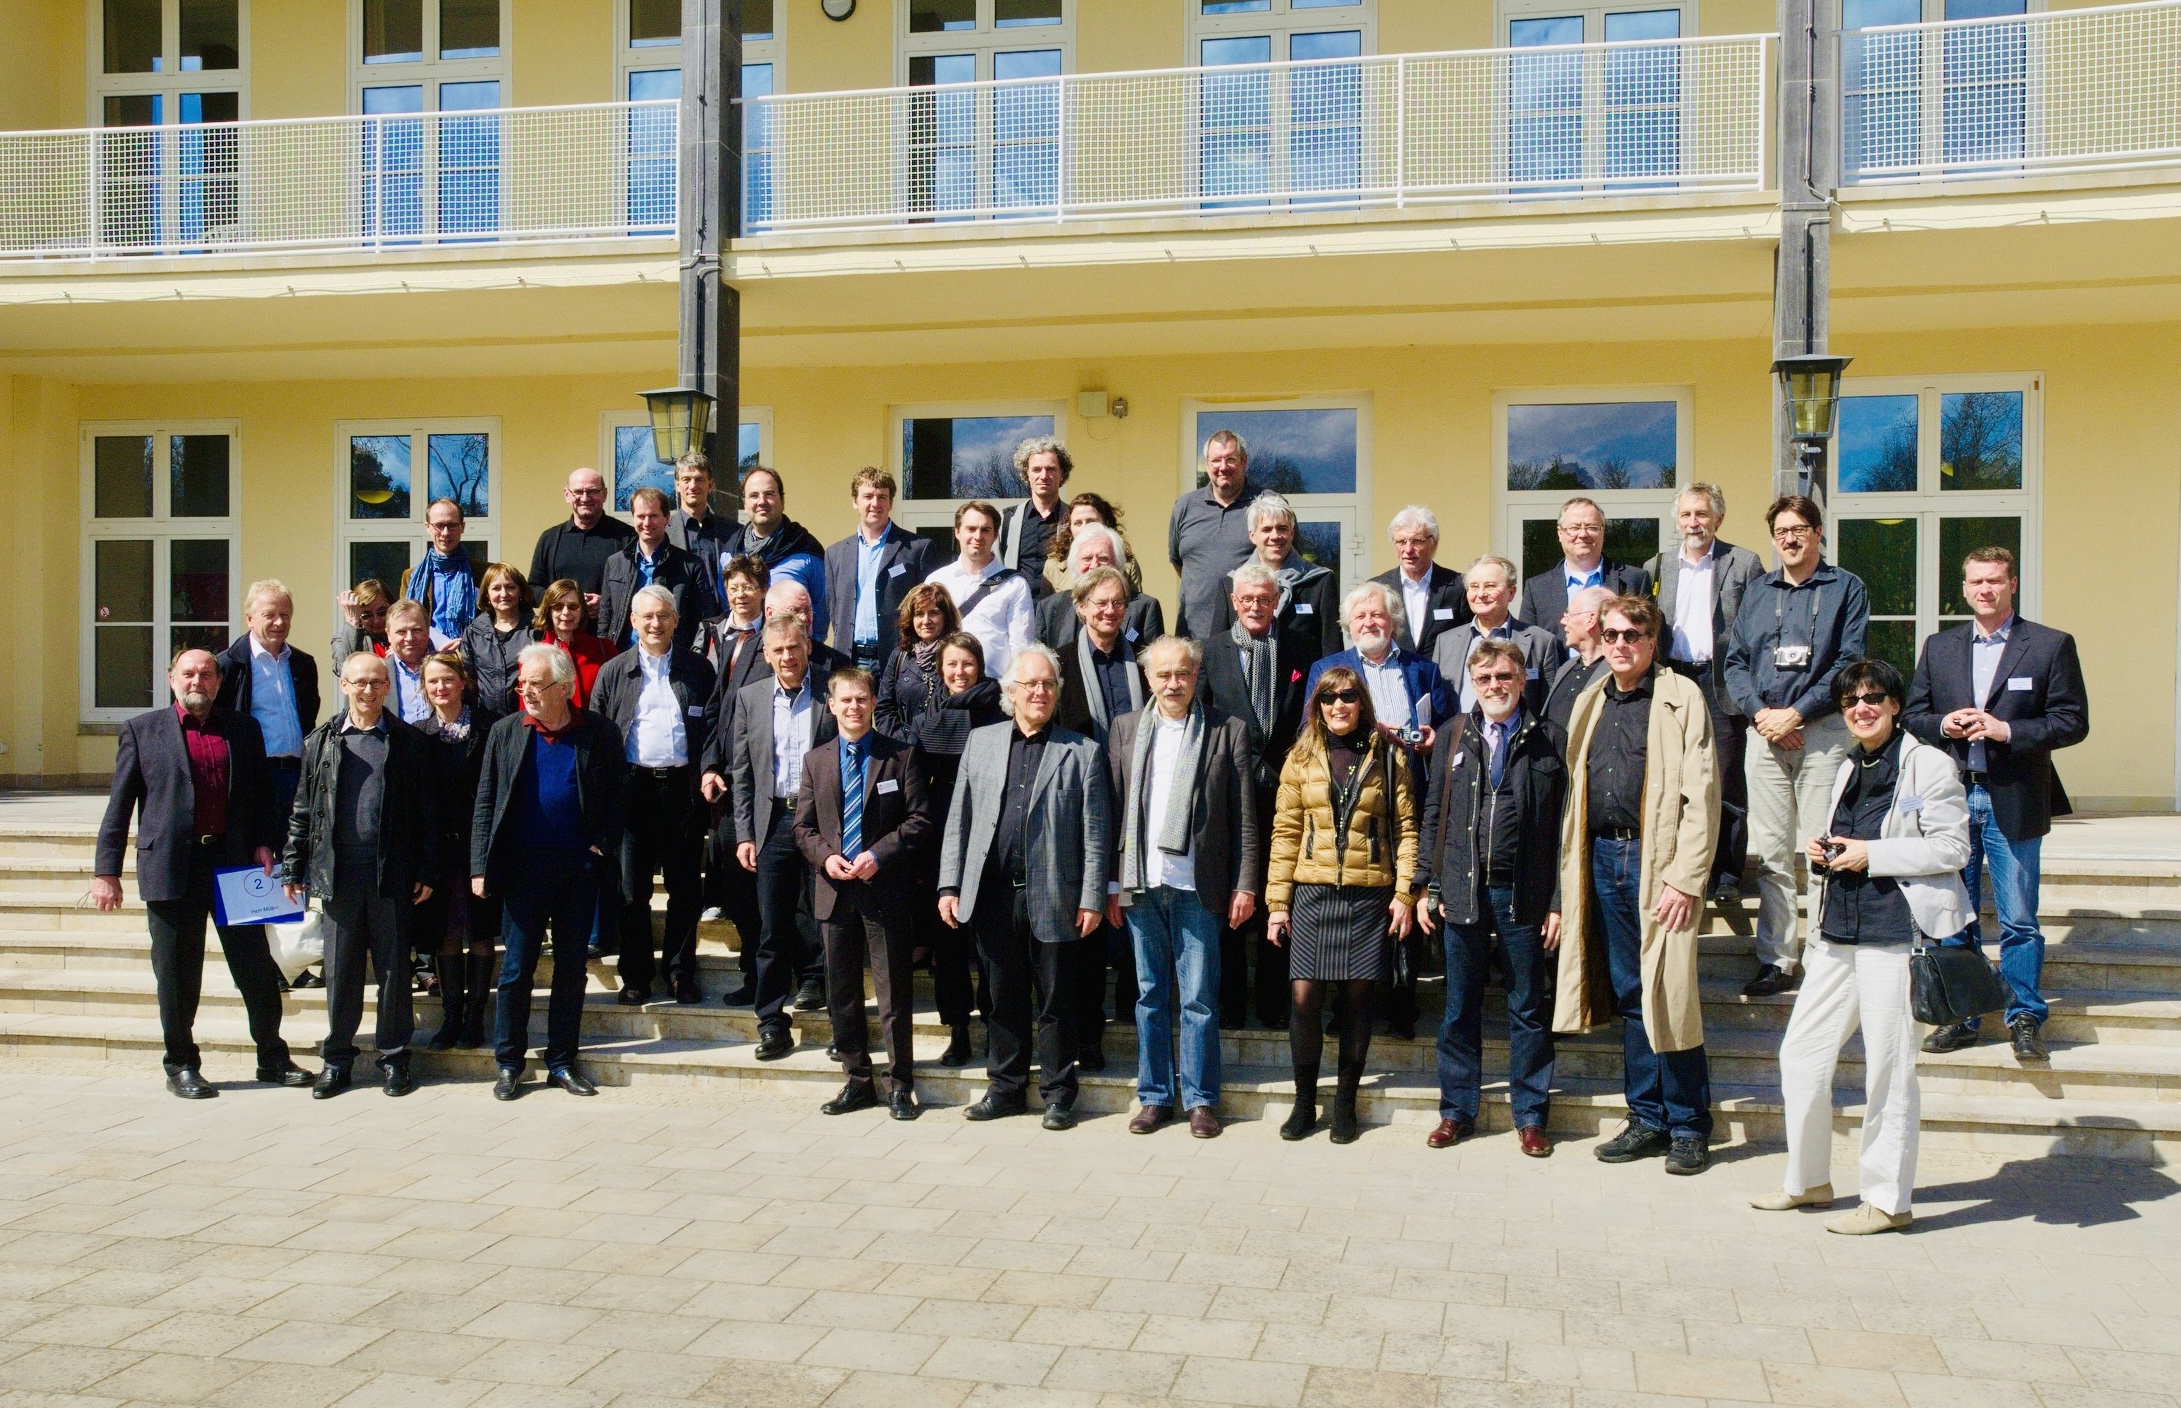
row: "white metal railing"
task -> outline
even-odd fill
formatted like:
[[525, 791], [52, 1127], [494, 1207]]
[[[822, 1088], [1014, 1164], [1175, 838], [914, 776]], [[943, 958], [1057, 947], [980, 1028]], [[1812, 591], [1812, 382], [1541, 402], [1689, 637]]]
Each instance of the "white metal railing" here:
[[594, 239], [676, 233], [676, 102], [667, 101], [0, 134], [0, 260], [94, 258], [224, 252], [317, 250], [358, 251], [437, 245]]
[[2181, 2], [2148, 3], [1856, 30], [1842, 34], [1842, 174], [1844, 182], [1948, 181], [2058, 171], [2093, 171], [2181, 165]]
[[973, 220], [1064, 221], [1130, 215], [1271, 212], [1702, 190], [1756, 190], [1765, 184], [1770, 36], [1754, 35], [1098, 74], [754, 98], [745, 102], [745, 225], [748, 233], [896, 227]]

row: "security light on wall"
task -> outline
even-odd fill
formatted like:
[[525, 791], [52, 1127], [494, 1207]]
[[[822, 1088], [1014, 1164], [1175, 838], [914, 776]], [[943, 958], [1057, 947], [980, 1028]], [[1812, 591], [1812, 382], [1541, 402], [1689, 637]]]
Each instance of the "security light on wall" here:
[[1811, 353], [1778, 358], [1772, 368], [1779, 378], [1789, 411], [1792, 438], [1814, 446], [1830, 440], [1834, 434], [1842, 372], [1853, 359], [1821, 353]]

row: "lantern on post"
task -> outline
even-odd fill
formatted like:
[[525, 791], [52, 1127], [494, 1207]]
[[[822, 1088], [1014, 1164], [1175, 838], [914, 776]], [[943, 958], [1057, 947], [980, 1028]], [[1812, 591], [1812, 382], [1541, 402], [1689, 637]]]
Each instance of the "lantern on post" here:
[[1799, 491], [1809, 496], [1819, 483], [1817, 468], [1835, 431], [1842, 373], [1853, 359], [1824, 353], [1809, 353], [1779, 357], [1773, 364], [1788, 413], [1789, 433], [1795, 444], [1798, 463]]

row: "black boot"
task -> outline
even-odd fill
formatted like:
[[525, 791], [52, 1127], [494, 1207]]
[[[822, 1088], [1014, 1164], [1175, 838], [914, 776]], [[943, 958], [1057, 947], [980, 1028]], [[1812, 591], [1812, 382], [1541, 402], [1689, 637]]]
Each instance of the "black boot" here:
[[1294, 1078], [1296, 1096], [1293, 1111], [1278, 1131], [1283, 1140], [1294, 1141], [1303, 1139], [1315, 1129], [1317, 1120], [1317, 1098], [1318, 1068], [1315, 1064], [1295, 1067]]
[[477, 1049], [486, 1044], [485, 1028], [494, 1006], [494, 957], [490, 952], [482, 953], [470, 951], [463, 958], [468, 996], [464, 1012], [464, 1020], [456, 1046], [462, 1049]]
[[942, 1065], [949, 1068], [961, 1068], [967, 1066], [973, 1055], [969, 1023], [962, 1023], [951, 1027], [949, 1044], [940, 1059]]
[[426, 1042], [427, 1049], [438, 1051], [453, 1049], [457, 1044], [466, 1020], [466, 1006], [468, 989], [467, 967], [462, 954], [437, 956], [435, 963], [443, 1012], [442, 1025]]
[[1347, 1144], [1355, 1141], [1360, 1133], [1357, 1111], [1358, 1090], [1362, 1072], [1360, 1066], [1352, 1067], [1344, 1065], [1339, 1069], [1332, 1113], [1330, 1140], [1336, 1144]]

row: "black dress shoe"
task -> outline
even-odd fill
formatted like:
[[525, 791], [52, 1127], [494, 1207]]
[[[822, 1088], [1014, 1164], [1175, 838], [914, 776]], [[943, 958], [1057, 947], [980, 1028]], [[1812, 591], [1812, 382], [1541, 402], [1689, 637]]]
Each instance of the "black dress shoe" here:
[[651, 993], [648, 986], [627, 985], [622, 988], [617, 999], [620, 1004], [626, 1006], [641, 1006], [651, 1001]]
[[178, 1097], [186, 1099], [204, 1099], [217, 1097], [219, 1093], [217, 1088], [203, 1079], [200, 1072], [193, 1068], [179, 1068], [168, 1071], [166, 1083], [168, 1090]]
[[513, 1101], [521, 1097], [523, 1090], [520, 1071], [508, 1068], [501, 1068], [492, 1090], [495, 1099], [503, 1101]]
[[1785, 993], [1799, 986], [1799, 974], [1788, 974], [1775, 965], [1767, 964], [1761, 966], [1757, 974], [1741, 991], [1744, 997], [1766, 997]]
[[918, 1118], [922, 1112], [912, 1092], [908, 1090], [895, 1090], [889, 1098], [889, 1107], [891, 1118], [900, 1121], [912, 1121]]
[[351, 1082], [351, 1075], [348, 1068], [328, 1065], [322, 1069], [312, 1086], [313, 1099], [328, 1099], [348, 1089]]
[[385, 1066], [384, 1075], [384, 1090], [389, 1097], [401, 1097], [412, 1093], [416, 1087], [408, 1065], [402, 1063]]
[[1714, 906], [1722, 908], [1733, 906], [1740, 906], [1743, 902], [1743, 893], [1739, 881], [1732, 876], [1722, 876], [1713, 887], [1709, 900]]
[[722, 999], [723, 1005], [731, 1007], [742, 1007], [753, 1006], [755, 1002], [754, 986], [745, 981], [734, 990], [724, 995]]
[[1389, 1036], [1405, 1040], [1415, 1040], [1416, 1028], [1413, 1018], [1398, 1021], [1389, 1020], [1387, 1031]]
[[2041, 1023], [2035, 1018], [2024, 1014], [2013, 1019], [2009, 1024], [2014, 1054], [2018, 1062], [2044, 1063], [2049, 1061], [2049, 1053], [2041, 1034]]
[[291, 1061], [285, 1063], [283, 1068], [258, 1067], [254, 1076], [258, 1082], [293, 1088], [307, 1087], [313, 1083], [314, 1076]]
[[1619, 1135], [1596, 1148], [1595, 1155], [1601, 1162], [1624, 1163], [1651, 1157], [1662, 1157], [1669, 1151], [1673, 1142], [1666, 1131], [1647, 1127], [1631, 1120]]
[[772, 1061], [784, 1058], [796, 1050], [796, 1042], [790, 1031], [783, 1029], [774, 1029], [761, 1033], [754, 1058], [761, 1061]]
[[949, 1068], [958, 1069], [966, 1066], [973, 1057], [969, 1024], [965, 1023], [953, 1027], [948, 1045], [940, 1057], [940, 1065]]
[[1972, 1047], [1978, 1043], [1980, 1035], [1977, 1029], [1965, 1023], [1951, 1023], [1934, 1028], [1921, 1043], [1922, 1051], [1933, 1054], [1941, 1054]]
[[831, 1061], [838, 1062], [842, 1057], [837, 1040], [829, 1042], [826, 1052], [826, 1058]]
[[674, 999], [678, 1005], [694, 1005], [701, 1004], [703, 1000], [703, 993], [697, 981], [692, 978], [684, 978], [674, 984]]
[[290, 981], [291, 990], [301, 990], [323, 987], [323, 979], [313, 971], [306, 969]]
[[1079, 1053], [1077, 1064], [1080, 1070], [1094, 1073], [1103, 1072], [1106, 1068], [1106, 1059], [1102, 1048], [1088, 1048]]
[[1077, 1123], [1077, 1116], [1071, 1104], [1055, 1100], [1046, 1106], [1041, 1122], [1043, 1128], [1050, 1131], [1063, 1131], [1073, 1129]]
[[573, 1067], [562, 1067], [551, 1070], [548, 1074], [548, 1083], [573, 1096], [592, 1097], [599, 1093], [596, 1085]]
[[1665, 1170], [1668, 1174], [1686, 1176], [1698, 1174], [1708, 1168], [1711, 1158], [1707, 1142], [1699, 1138], [1678, 1138], [1673, 1138], [1665, 1158]]
[[875, 1107], [879, 1102], [873, 1081], [865, 1080], [848, 1080], [837, 1095], [820, 1106], [821, 1113], [828, 1115], [841, 1115]]
[[963, 1111], [965, 1118], [971, 1121], [980, 1122], [1019, 1115], [1027, 1113], [1027, 1100], [1024, 1096], [1007, 1097], [994, 1093], [989, 1093]]
[[823, 983], [815, 978], [804, 982], [800, 987], [794, 1001], [795, 1010], [808, 1012], [824, 1010], [828, 1005]]

